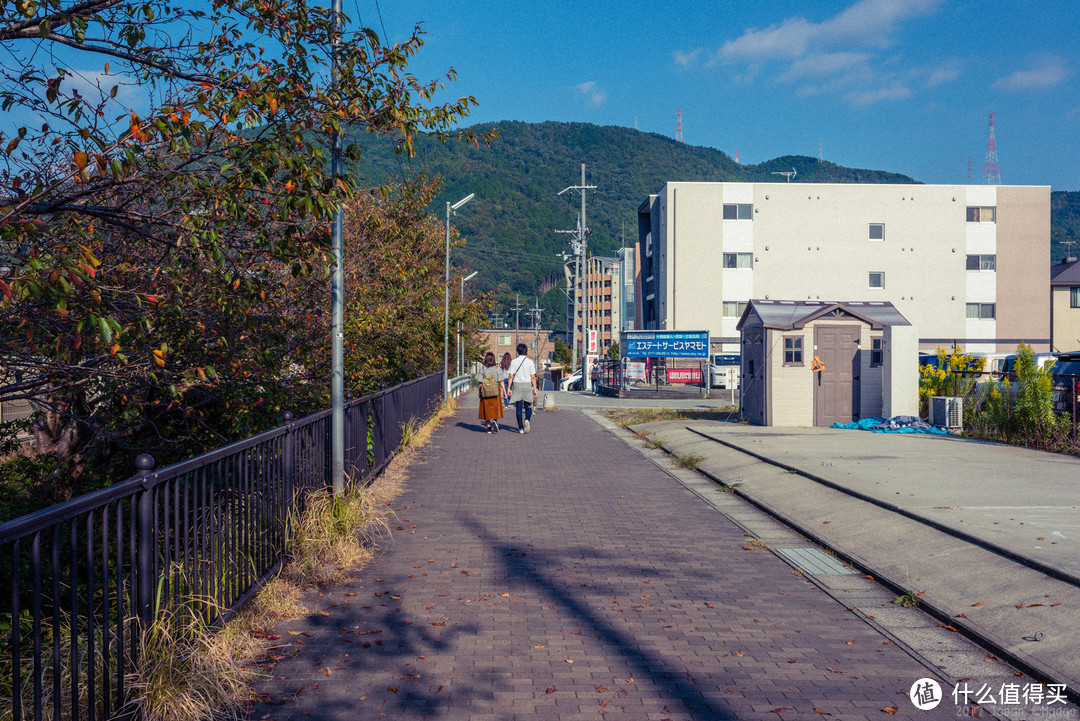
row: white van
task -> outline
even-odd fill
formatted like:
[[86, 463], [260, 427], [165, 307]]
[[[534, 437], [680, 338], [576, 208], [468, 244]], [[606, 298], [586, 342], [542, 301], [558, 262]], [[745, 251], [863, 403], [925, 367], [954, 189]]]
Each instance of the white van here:
[[739, 389], [740, 367], [741, 359], [739, 354], [712, 354], [710, 358], [710, 387], [734, 390]]

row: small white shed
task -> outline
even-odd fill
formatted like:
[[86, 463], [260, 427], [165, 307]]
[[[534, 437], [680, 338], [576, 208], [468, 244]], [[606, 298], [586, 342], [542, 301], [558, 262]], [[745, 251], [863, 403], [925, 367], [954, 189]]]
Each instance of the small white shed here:
[[828, 426], [874, 416], [918, 415], [918, 338], [911, 325], [890, 302], [847, 302], [751, 300], [739, 321], [741, 353], [741, 418], [762, 426]]

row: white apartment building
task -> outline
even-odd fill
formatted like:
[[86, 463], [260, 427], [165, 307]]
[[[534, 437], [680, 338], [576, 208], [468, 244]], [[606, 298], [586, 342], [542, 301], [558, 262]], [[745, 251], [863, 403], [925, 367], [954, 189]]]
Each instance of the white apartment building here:
[[920, 349], [961, 347], [969, 352], [1011, 351], [1023, 340], [1039, 351], [1050, 350], [1049, 259], [1050, 229], [1050, 186], [950, 186], [934, 185], [669, 182], [639, 208], [636, 291], [638, 324], [641, 329], [710, 330], [715, 351], [739, 352], [737, 325], [749, 299], [836, 301], [888, 301], [910, 322], [918, 336]]

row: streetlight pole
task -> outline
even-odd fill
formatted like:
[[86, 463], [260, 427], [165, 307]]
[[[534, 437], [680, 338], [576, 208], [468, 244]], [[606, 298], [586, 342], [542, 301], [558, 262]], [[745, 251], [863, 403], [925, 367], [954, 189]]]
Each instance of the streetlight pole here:
[[443, 369], [444, 403], [448, 402], [450, 393], [448, 367], [449, 313], [450, 248], [450, 214], [455, 211], [475, 197], [474, 192], [453, 204], [446, 202], [445, 269], [444, 296], [444, 364]]
[[[464, 364], [464, 353], [461, 335], [461, 329], [462, 325], [460, 319], [457, 324], [457, 358], [456, 366], [458, 375], [462, 375], [462, 368]], [[461, 293], [460, 300], [464, 308], [464, 286], [465, 282], [470, 280], [478, 274], [478, 270], [461, 279]]]
[[[587, 298], [588, 288], [587, 284], [588, 276], [587, 238], [588, 232], [586, 217], [586, 190], [595, 190], [597, 186], [585, 184], [585, 163], [581, 167], [581, 185], [564, 188], [558, 195], [565, 193], [570, 190], [575, 190], [581, 192], [581, 206], [579, 218], [578, 237], [578, 243], [575, 249], [580, 254], [578, 258], [576, 284], [581, 282], [581, 290], [575, 301], [575, 314], [577, 310], [577, 303], [580, 302], [582, 313], [582, 347], [581, 360], [583, 388], [586, 374], [586, 359], [588, 344], [588, 302]], [[576, 346], [576, 333], [577, 323], [575, 317], [574, 324]]]
[[[332, 375], [331, 392], [332, 411], [331, 424], [332, 445], [331, 466], [331, 484], [333, 495], [338, 496], [344, 492], [345, 439], [344, 435], [343, 308], [344, 279], [343, 266], [343, 210], [339, 202], [334, 208], [332, 226], [332, 253], [334, 260], [331, 294]], [[334, 33], [332, 45], [332, 86], [336, 86], [340, 74], [338, 52], [341, 30], [342, 0], [333, 0], [332, 7], [334, 18]], [[338, 179], [342, 173], [342, 137], [335, 129], [331, 139], [331, 171], [333, 178]]]

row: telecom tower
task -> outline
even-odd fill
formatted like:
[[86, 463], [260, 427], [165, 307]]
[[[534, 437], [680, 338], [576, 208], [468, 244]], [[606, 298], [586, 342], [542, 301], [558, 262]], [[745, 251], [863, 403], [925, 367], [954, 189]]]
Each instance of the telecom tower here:
[[994, 126], [994, 113], [990, 113], [989, 118], [989, 134], [987, 144], [985, 168], [984, 169], [984, 183], [990, 185], [1000, 185], [1001, 183], [996, 145]]
[[678, 142], [683, 142], [682, 124], [681, 113], [681, 108], [679, 108], [677, 112], [677, 118], [675, 140]]

